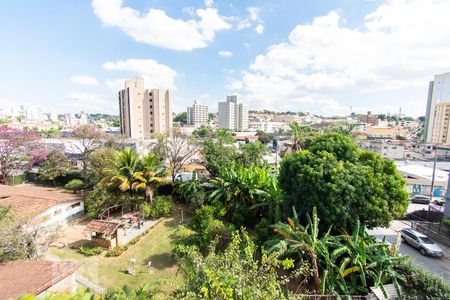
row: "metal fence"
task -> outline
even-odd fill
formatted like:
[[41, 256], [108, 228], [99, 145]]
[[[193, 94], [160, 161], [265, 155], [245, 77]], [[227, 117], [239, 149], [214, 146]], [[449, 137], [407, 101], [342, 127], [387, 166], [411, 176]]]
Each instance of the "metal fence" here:
[[416, 230], [420, 232], [425, 234], [435, 241], [440, 242], [448, 246], [450, 246], [450, 229], [444, 225], [440, 223], [431, 222], [423, 221], [414, 221], [412, 222], [411, 223], [411, 227]]

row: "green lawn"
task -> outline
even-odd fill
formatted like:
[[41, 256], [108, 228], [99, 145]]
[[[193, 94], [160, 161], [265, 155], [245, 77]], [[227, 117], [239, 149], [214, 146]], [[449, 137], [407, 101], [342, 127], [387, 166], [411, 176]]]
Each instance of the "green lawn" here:
[[[154, 284], [156, 288], [162, 292], [160, 297], [165, 298], [172, 291], [179, 287], [183, 283], [183, 278], [181, 274], [177, 274], [178, 266], [176, 261], [171, 252], [171, 242], [174, 238], [174, 233], [177, 229], [179, 217], [175, 216], [164, 220], [153, 228], [144, 236], [140, 240], [137, 244], [130, 246], [128, 250], [119, 257], [105, 257], [104, 253], [96, 257], [85, 257], [74, 250], [66, 248], [62, 249], [50, 248], [49, 253], [63, 260], [81, 261], [85, 264], [81, 268], [81, 274], [92, 281], [106, 288], [114, 288], [121, 287], [125, 284], [134, 287], [147, 283]], [[137, 274], [129, 275], [124, 272], [132, 258], [136, 259], [135, 269]], [[150, 271], [147, 267], [148, 261], [152, 261]]]

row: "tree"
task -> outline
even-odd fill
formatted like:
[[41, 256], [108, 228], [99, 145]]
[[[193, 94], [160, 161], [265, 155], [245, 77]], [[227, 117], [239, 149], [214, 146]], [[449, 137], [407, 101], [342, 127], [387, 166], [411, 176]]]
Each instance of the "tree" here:
[[261, 142], [263, 144], [268, 144], [272, 142], [272, 137], [270, 135], [263, 131], [257, 131], [256, 135], [258, 138], [259, 142]]
[[143, 171], [136, 173], [135, 177], [140, 178], [140, 183], [135, 186], [136, 189], [141, 189], [145, 191], [145, 198], [150, 204], [153, 203], [154, 193], [154, 186], [165, 181], [164, 178], [165, 172], [162, 168], [163, 164], [163, 160], [154, 153], [150, 152], [142, 159], [140, 163]]
[[39, 170], [39, 179], [42, 180], [49, 181], [53, 182], [53, 185], [56, 185], [56, 179], [59, 177], [64, 176], [68, 174], [71, 168], [70, 162], [68, 158], [62, 153], [56, 150], [54, 150], [49, 153], [42, 166]]
[[307, 149], [288, 156], [282, 161], [279, 178], [281, 188], [285, 194], [284, 208], [287, 213], [294, 207], [300, 215], [304, 215], [316, 207], [323, 231], [327, 230], [331, 226], [335, 226], [333, 230], [338, 231], [342, 228], [351, 231], [358, 221], [370, 228], [381, 226], [388, 226], [391, 220], [404, 214], [408, 204], [408, 198], [405, 189], [405, 183], [392, 162], [368, 151], [359, 150], [356, 145], [348, 136], [333, 133], [321, 135], [310, 143]]
[[292, 122], [290, 125], [290, 129], [289, 134], [291, 136], [292, 144], [292, 151], [295, 152], [301, 150], [307, 146], [308, 142], [312, 140], [316, 134], [310, 126], [302, 126], [296, 122]]
[[261, 165], [262, 161], [262, 158], [266, 150], [267, 149], [265, 145], [258, 141], [253, 142], [245, 144], [241, 146], [241, 163], [245, 166], [249, 166], [253, 164]]
[[88, 167], [91, 155], [95, 150], [101, 147], [102, 141], [104, 134], [93, 125], [80, 125], [73, 130], [73, 137], [77, 140], [79, 144], [74, 144], [74, 147], [79, 151], [81, 155], [80, 159], [82, 166], [82, 174], [85, 179], [87, 176]]
[[187, 112], [183, 112], [178, 114], [174, 117], [173, 121], [175, 122], [179, 122], [183, 124], [187, 124]]
[[26, 131], [18, 129], [1, 126], [0, 129], [0, 173], [7, 182], [13, 174], [18, 170], [26, 167], [29, 163], [27, 155], [28, 155], [31, 147], [26, 147], [29, 143], [39, 138], [37, 134], [33, 131]]
[[101, 148], [92, 152], [90, 159], [87, 178], [90, 184], [94, 185], [101, 181], [104, 176], [105, 170], [109, 169], [113, 169], [115, 165], [117, 152], [112, 148]]
[[0, 205], [0, 263], [21, 259], [27, 259], [35, 257], [36, 251], [36, 247], [35, 247], [32, 234], [26, 231], [22, 230], [16, 220], [8, 206]]
[[209, 126], [201, 125], [201, 126], [195, 129], [192, 134], [193, 137], [198, 138], [204, 139], [205, 138], [212, 137], [213, 135], [213, 131]]
[[157, 149], [161, 149], [167, 159], [169, 163], [169, 170], [171, 174], [172, 181], [175, 181], [176, 174], [180, 172], [183, 168], [198, 152], [198, 147], [192, 143], [190, 141], [187, 137], [177, 133], [175, 133], [171, 136], [163, 136], [158, 140], [158, 144], [156, 146]]
[[223, 129], [219, 128], [215, 133], [214, 135], [218, 142], [222, 144], [231, 144], [234, 140], [231, 130], [227, 129]]
[[237, 149], [233, 146], [224, 145], [224, 144], [218, 141], [214, 141], [213, 139], [206, 139], [203, 146], [202, 152], [204, 161], [203, 164], [210, 174], [214, 177], [219, 175], [221, 169], [226, 168], [230, 166], [235, 162], [238, 157]]
[[44, 162], [47, 157], [49, 153], [50, 152], [46, 149], [41, 148], [37, 148], [32, 150], [31, 150], [29, 154], [29, 166], [31, 167], [35, 166], [39, 166]]

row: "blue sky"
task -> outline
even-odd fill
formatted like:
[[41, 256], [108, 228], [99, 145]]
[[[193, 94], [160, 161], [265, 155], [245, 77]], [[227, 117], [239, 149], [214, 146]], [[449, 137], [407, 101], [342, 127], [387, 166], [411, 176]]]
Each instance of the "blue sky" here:
[[348, 114], [351, 107], [357, 112], [396, 113], [400, 106], [405, 114], [424, 115], [428, 82], [436, 74], [450, 71], [450, 18], [446, 15], [450, 9], [450, 1], [416, 0], [370, 1], [330, 0], [228, 1], [122, 0], [32, 1], [17, 0], [0, 2], [0, 34], [2, 41], [0, 60], [0, 106], [31, 105], [60, 112], [102, 112], [118, 114], [117, 91], [123, 84], [123, 79], [138, 75], [145, 77], [147, 87], [172, 88], [174, 111], [181, 112], [196, 99], [210, 106], [210, 111], [216, 111], [218, 101], [231, 93], [237, 94], [254, 109], [306, 111], [322, 115]]

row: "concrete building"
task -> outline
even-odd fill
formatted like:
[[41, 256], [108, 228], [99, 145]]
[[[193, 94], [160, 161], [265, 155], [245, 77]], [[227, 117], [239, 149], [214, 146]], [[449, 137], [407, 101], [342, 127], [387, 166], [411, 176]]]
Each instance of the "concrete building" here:
[[369, 124], [373, 126], [378, 126], [379, 124], [379, 117], [376, 115], [374, 115], [370, 112], [372, 111], [368, 111], [366, 115], [359, 115], [357, 118], [358, 122], [363, 122]]
[[194, 101], [194, 103], [192, 107], [188, 107], [187, 110], [187, 123], [188, 125], [192, 125], [196, 127], [203, 125], [208, 125], [208, 108], [206, 105], [202, 105], [200, 104], [196, 101]]
[[144, 79], [138, 77], [125, 81], [125, 89], [119, 91], [119, 104], [120, 112], [121, 134], [127, 138], [142, 139], [149, 139], [153, 133], [172, 133], [172, 111], [171, 94], [169, 90], [155, 89], [144, 89]]
[[219, 128], [230, 129], [234, 131], [243, 131], [248, 129], [249, 122], [248, 119], [248, 107], [242, 103], [238, 103], [237, 95], [228, 95], [226, 101], [227, 102], [219, 102], [218, 124]]
[[450, 143], [449, 122], [450, 102], [442, 102], [444, 103], [439, 103], [435, 105], [434, 109], [434, 113], [432, 131], [428, 133], [428, 137], [431, 143], [440, 144], [446, 144]]
[[[435, 79], [429, 83], [428, 97], [427, 101], [426, 114], [424, 129], [424, 140], [427, 144], [433, 142], [433, 133], [434, 128], [437, 104], [448, 102], [450, 102], [450, 72], [442, 74], [435, 75]], [[436, 122], [439, 124], [435, 127], [437, 131], [440, 127], [439, 123], [442, 123], [442, 118]], [[438, 134], [435, 134], [434, 136], [439, 140]], [[438, 108], [443, 109], [443, 106]], [[443, 136], [440, 136], [441, 141]], [[443, 119], [445, 120], [445, 116]]]

